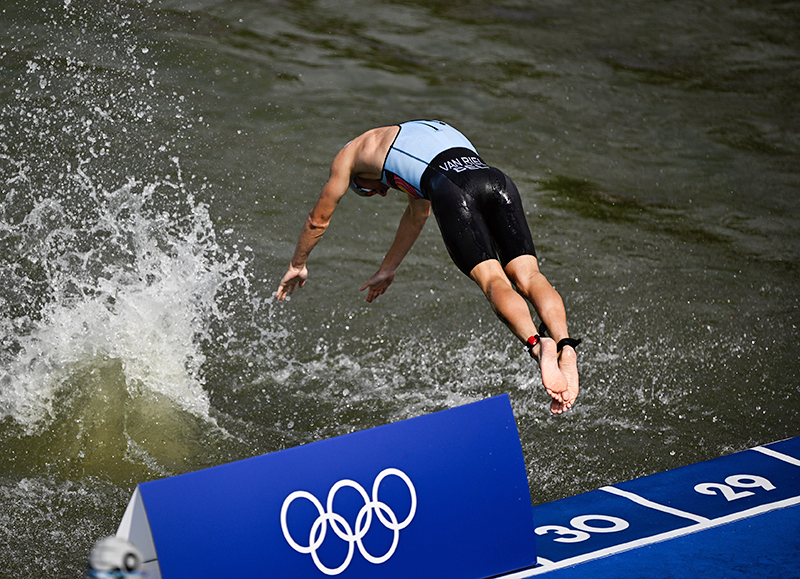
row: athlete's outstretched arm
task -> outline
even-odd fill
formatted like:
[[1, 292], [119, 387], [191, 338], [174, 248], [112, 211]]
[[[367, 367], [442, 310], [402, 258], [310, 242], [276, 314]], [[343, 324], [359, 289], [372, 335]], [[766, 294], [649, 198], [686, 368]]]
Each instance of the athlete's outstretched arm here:
[[369, 288], [366, 300], [371, 303], [375, 298], [384, 293], [394, 279], [396, 269], [400, 264], [417, 239], [431, 211], [431, 203], [425, 199], [409, 198], [409, 203], [402, 217], [394, 240], [379, 269], [359, 290], [362, 291]]
[[308, 215], [302, 229], [289, 267], [282, 279], [275, 295], [275, 299], [282, 300], [292, 294], [296, 286], [303, 287], [307, 278], [307, 272], [306, 263], [310, 253], [319, 241], [329, 225], [336, 207], [348, 189], [353, 161], [352, 151], [345, 147], [337, 155], [333, 162], [328, 180], [324, 186], [316, 203]]

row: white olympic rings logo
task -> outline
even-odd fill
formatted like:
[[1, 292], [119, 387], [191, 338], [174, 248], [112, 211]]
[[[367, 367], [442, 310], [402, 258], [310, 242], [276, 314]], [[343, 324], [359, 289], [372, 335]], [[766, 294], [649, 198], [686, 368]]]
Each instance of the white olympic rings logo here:
[[[315, 496], [305, 491], [295, 491], [286, 498], [281, 509], [281, 525], [284, 536], [291, 547], [299, 553], [310, 554], [318, 569], [327, 575], [338, 575], [348, 567], [353, 557], [355, 545], [366, 560], [374, 564], [384, 563], [395, 553], [399, 539], [399, 532], [410, 524], [415, 514], [417, 503], [415, 488], [409, 477], [403, 472], [394, 468], [387, 468], [379, 473], [373, 484], [371, 499], [363, 487], [354, 481], [347, 479], [338, 481], [328, 493], [326, 511]], [[310, 528], [308, 545], [304, 546], [296, 542], [292, 537], [287, 526], [287, 514], [289, 506], [294, 500], [301, 498], [307, 499], [315, 506], [319, 515]], [[398, 522], [397, 517], [390, 507], [378, 499], [379, 487], [384, 478], [391, 475], [397, 476], [406, 483], [410, 493], [411, 503], [408, 515], [402, 522]], [[348, 543], [348, 551], [345, 560], [338, 568], [328, 568], [322, 563], [317, 554], [317, 550], [322, 544], [326, 536], [328, 523], [337, 536]], [[336, 494], [342, 487], [350, 487], [358, 491], [365, 503], [356, 517], [355, 532], [345, 518], [333, 511], [333, 502]], [[371, 527], [373, 510], [381, 523], [394, 534], [391, 546], [384, 555], [377, 557], [369, 553], [364, 546], [362, 541]]]

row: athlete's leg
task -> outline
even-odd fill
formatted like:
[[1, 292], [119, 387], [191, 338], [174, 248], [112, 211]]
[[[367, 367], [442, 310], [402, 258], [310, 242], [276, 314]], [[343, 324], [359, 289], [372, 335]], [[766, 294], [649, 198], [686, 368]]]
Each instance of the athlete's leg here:
[[[563, 299], [539, 270], [536, 256], [523, 255], [514, 259], [506, 265], [505, 271], [520, 293], [531, 303], [539, 316], [546, 325], [551, 336], [557, 341], [569, 337]], [[550, 409], [555, 413], [560, 413], [570, 408], [576, 400], [579, 389], [579, 378], [577, 368], [577, 356], [573, 346], [564, 346], [558, 356], [558, 367], [568, 384], [567, 390], [554, 399]]]
[[[469, 193], [456, 186], [453, 182], [438, 174], [433, 174], [430, 185], [432, 208], [449, 254], [460, 270], [471, 277], [481, 288], [496, 314], [523, 344], [537, 331], [525, 298], [517, 292], [496, 256], [495, 247], [482, 211], [477, 208], [474, 188], [480, 194], [479, 181], [471, 181]], [[507, 242], [501, 253], [510, 261], [521, 254], [536, 254], [515, 187], [510, 183], [508, 194], [500, 188], [484, 187], [497, 193], [500, 206], [512, 204], [514, 211], [508, 212], [501, 209], [490, 211], [493, 225], [501, 234], [495, 237]], [[559, 369], [556, 342], [546, 337], [531, 352], [540, 365], [543, 384], [553, 398], [551, 412], [561, 413], [572, 405], [577, 394], [577, 379], [570, 395], [568, 381]], [[501, 174], [490, 176], [490, 182], [507, 179]], [[536, 265], [535, 256], [528, 255]]]
[[536, 334], [536, 327], [524, 298], [518, 293], [514, 289], [498, 260], [490, 259], [480, 263], [471, 270], [470, 276], [479, 286], [487, 298], [499, 319], [506, 324], [515, 336], [524, 344], [530, 336]]
[[505, 271], [511, 281], [522, 295], [532, 304], [538, 315], [548, 328], [550, 336], [557, 341], [569, 337], [564, 305], [561, 297], [538, 268], [537, 258], [532, 255], [521, 255], [508, 263], [505, 267]]
[[[482, 262], [472, 269], [470, 276], [481, 288], [499, 319], [504, 322], [522, 343], [527, 343], [527, 339], [538, 333], [526, 301], [514, 288], [498, 260], [491, 259]], [[574, 395], [567, 394], [570, 384], [559, 367], [555, 341], [549, 338], [543, 338], [533, 349], [532, 353], [540, 366], [543, 384], [553, 399], [550, 410], [554, 413], [561, 413], [569, 408], [577, 395], [577, 388]]]

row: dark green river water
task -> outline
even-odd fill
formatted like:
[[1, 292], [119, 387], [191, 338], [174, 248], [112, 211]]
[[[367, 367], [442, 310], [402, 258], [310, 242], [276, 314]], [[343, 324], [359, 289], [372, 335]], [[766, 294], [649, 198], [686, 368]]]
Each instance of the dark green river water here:
[[[587, 1], [141, 0], [33, 0], [0, 5], [0, 578], [79, 577], [92, 543], [115, 530], [136, 483], [227, 462], [508, 393], [518, 424], [535, 504], [800, 434], [800, 104], [800, 2]], [[401, 193], [369, 200], [347, 195], [309, 262], [309, 283], [284, 304], [272, 300], [305, 217], [325, 181], [332, 157], [344, 143], [368, 128], [419, 118], [441, 118], [465, 132], [487, 162], [506, 171], [520, 187], [543, 271], [565, 299], [572, 334], [584, 340], [579, 352], [582, 394], [566, 415], [552, 417], [534, 364], [492, 312], [479, 291], [450, 261], [431, 219], [388, 292], [370, 305], [358, 289], [378, 268], [405, 206]]]

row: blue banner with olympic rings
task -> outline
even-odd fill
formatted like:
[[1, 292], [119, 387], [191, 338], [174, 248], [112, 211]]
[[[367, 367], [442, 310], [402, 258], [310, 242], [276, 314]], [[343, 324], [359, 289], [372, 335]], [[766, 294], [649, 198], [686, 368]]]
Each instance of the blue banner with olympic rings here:
[[140, 484], [137, 491], [144, 509], [157, 559], [148, 566], [165, 579], [185, 577], [300, 577], [481, 579], [536, 565], [535, 535], [527, 476], [516, 424], [508, 397], [504, 395], [448, 410], [191, 473]]

